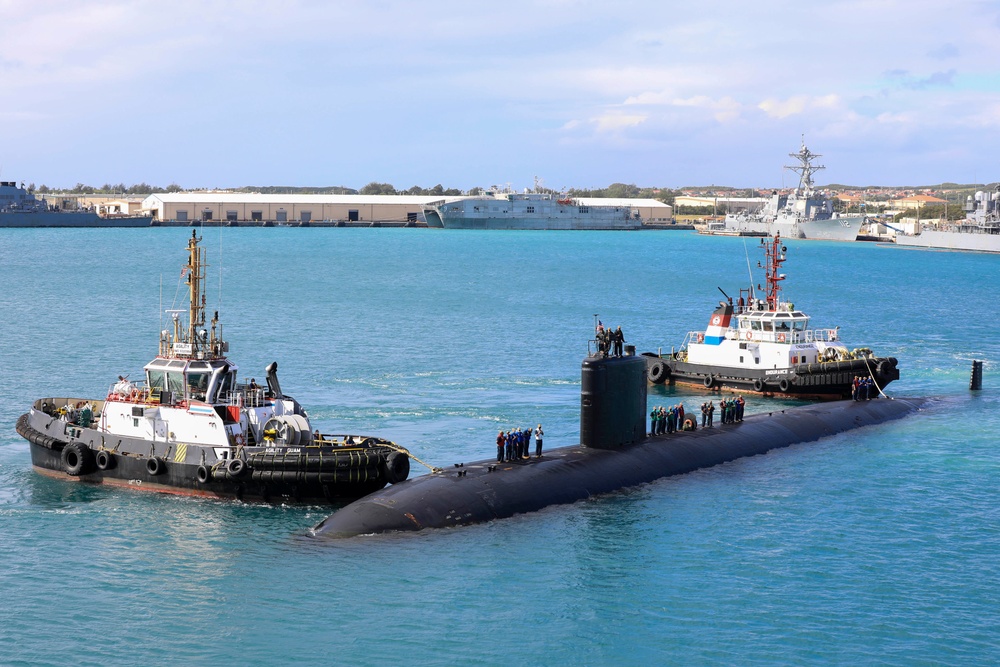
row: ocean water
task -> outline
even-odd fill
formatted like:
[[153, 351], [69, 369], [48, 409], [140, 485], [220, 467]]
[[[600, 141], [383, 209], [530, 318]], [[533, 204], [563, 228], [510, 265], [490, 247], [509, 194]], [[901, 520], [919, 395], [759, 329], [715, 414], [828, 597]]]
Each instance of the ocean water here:
[[[904, 420], [805, 444], [575, 504], [475, 527], [332, 542], [307, 537], [330, 508], [205, 501], [93, 487], [44, 478], [32, 471], [27, 444], [14, 433], [15, 420], [37, 396], [103, 394], [119, 373], [136, 377], [155, 352], [162, 310], [180, 302], [178, 279], [189, 229], [0, 231], [0, 593], [0, 665], [400, 664], [566, 665], [995, 664], [1000, 653], [1000, 344], [992, 324], [1000, 257], [852, 244], [790, 241], [785, 293], [821, 327], [840, 325], [845, 342], [899, 358], [903, 379], [888, 388], [889, 395], [937, 397], [929, 409]], [[490, 457], [496, 429], [544, 423], [547, 448], [578, 443], [579, 369], [596, 314], [642, 351], [678, 345], [687, 331], [704, 327], [722, 288], [733, 295], [760, 257], [753, 239], [708, 238], [689, 233], [485, 232], [390, 229], [202, 229], [209, 256], [209, 308], [219, 308], [232, 355], [244, 376], [262, 378], [265, 364], [277, 360], [283, 389], [305, 404], [317, 428], [383, 434], [436, 466]], [[704, 401], [699, 391], [651, 388], [650, 404]], [[967, 390], [973, 358], [986, 360], [984, 391]], [[749, 411], [774, 404], [751, 399]]]

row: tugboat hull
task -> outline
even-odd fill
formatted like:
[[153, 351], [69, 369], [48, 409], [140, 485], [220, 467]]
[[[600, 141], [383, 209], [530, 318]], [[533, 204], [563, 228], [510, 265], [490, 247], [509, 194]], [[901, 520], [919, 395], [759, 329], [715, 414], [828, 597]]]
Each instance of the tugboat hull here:
[[[355, 499], [385, 487], [388, 483], [405, 479], [409, 472], [407, 456], [395, 448], [371, 442], [355, 447], [301, 447], [295, 454], [279, 448], [256, 447], [244, 449], [245, 458], [210, 460], [214, 453], [195, 445], [169, 447], [165, 444], [125, 438], [112, 438], [94, 429], [66, 427], [66, 422], [40, 414], [25, 413], [17, 422], [17, 432], [29, 442], [33, 468], [40, 474], [59, 479], [180, 495], [270, 502], [285, 501], [316, 503]], [[61, 429], [73, 435], [67, 440], [55, 434]]]
[[712, 390], [729, 390], [792, 398], [833, 400], [851, 397], [854, 377], [872, 377], [880, 388], [900, 378], [896, 357], [872, 357], [842, 361], [800, 364], [786, 371], [760, 370], [688, 363], [669, 356], [662, 358], [652, 353], [644, 353], [648, 380], [654, 384], [682, 384]]

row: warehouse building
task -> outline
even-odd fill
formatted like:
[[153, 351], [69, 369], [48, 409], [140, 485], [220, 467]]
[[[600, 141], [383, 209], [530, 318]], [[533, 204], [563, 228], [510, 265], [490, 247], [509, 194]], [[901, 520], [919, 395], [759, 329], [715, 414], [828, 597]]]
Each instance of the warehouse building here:
[[[221, 192], [178, 192], [150, 194], [142, 203], [142, 211], [161, 223], [170, 224], [214, 223], [219, 224], [290, 224], [411, 225], [424, 223], [423, 209], [429, 204], [442, 201], [442, 196], [382, 195], [330, 195], [262, 194]], [[672, 207], [654, 199], [615, 199], [579, 198], [581, 204], [631, 207], [644, 222], [662, 222], [671, 219]]]
[[338, 195], [262, 194], [210, 192], [153, 193], [143, 201], [142, 210], [161, 222], [187, 223], [200, 222], [264, 224], [300, 224], [348, 222], [355, 223], [415, 223], [422, 220], [422, 209], [425, 204], [440, 199], [440, 196], [372, 195]]

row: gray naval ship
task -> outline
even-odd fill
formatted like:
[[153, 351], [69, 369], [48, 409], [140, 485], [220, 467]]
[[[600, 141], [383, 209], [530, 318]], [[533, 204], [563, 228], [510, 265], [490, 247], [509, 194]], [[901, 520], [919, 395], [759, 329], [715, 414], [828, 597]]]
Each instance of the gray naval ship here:
[[423, 208], [428, 227], [451, 229], [514, 230], [633, 230], [642, 228], [642, 220], [629, 204], [622, 201], [592, 198], [585, 199], [540, 192], [536, 191], [519, 193], [495, 190], [481, 196], [461, 197], [433, 202]]
[[0, 181], [0, 228], [78, 227], [144, 227], [152, 225], [152, 217], [140, 215], [103, 216], [92, 210], [63, 210], [58, 207], [51, 207], [43, 200], [39, 199], [32, 193], [26, 190], [23, 183], [19, 186], [15, 181]]
[[935, 226], [924, 225], [918, 234], [912, 235], [897, 233], [896, 244], [901, 246], [1000, 253], [1000, 183], [994, 187], [993, 192], [979, 191], [969, 197], [965, 206], [967, 218], [959, 222]]
[[813, 160], [822, 156], [810, 151], [803, 142], [798, 153], [789, 154], [799, 164], [784, 167], [799, 174], [800, 178], [797, 188], [789, 195], [774, 192], [764, 206], [757, 211], [728, 214], [725, 220], [725, 231], [753, 235], [781, 236], [786, 239], [792, 238], [848, 241], [855, 241], [864, 220], [864, 214], [842, 214], [833, 211], [833, 202], [828, 196], [815, 190], [813, 179], [814, 173], [825, 168], [821, 165], [813, 165]]

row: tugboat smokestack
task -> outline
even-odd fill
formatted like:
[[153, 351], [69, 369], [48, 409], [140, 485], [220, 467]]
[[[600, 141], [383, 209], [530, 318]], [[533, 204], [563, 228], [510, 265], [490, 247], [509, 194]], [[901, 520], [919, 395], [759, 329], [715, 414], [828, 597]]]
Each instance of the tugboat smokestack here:
[[273, 397], [280, 399], [284, 396], [281, 391], [277, 376], [277, 363], [275, 360], [265, 368], [266, 378], [268, 387]]

